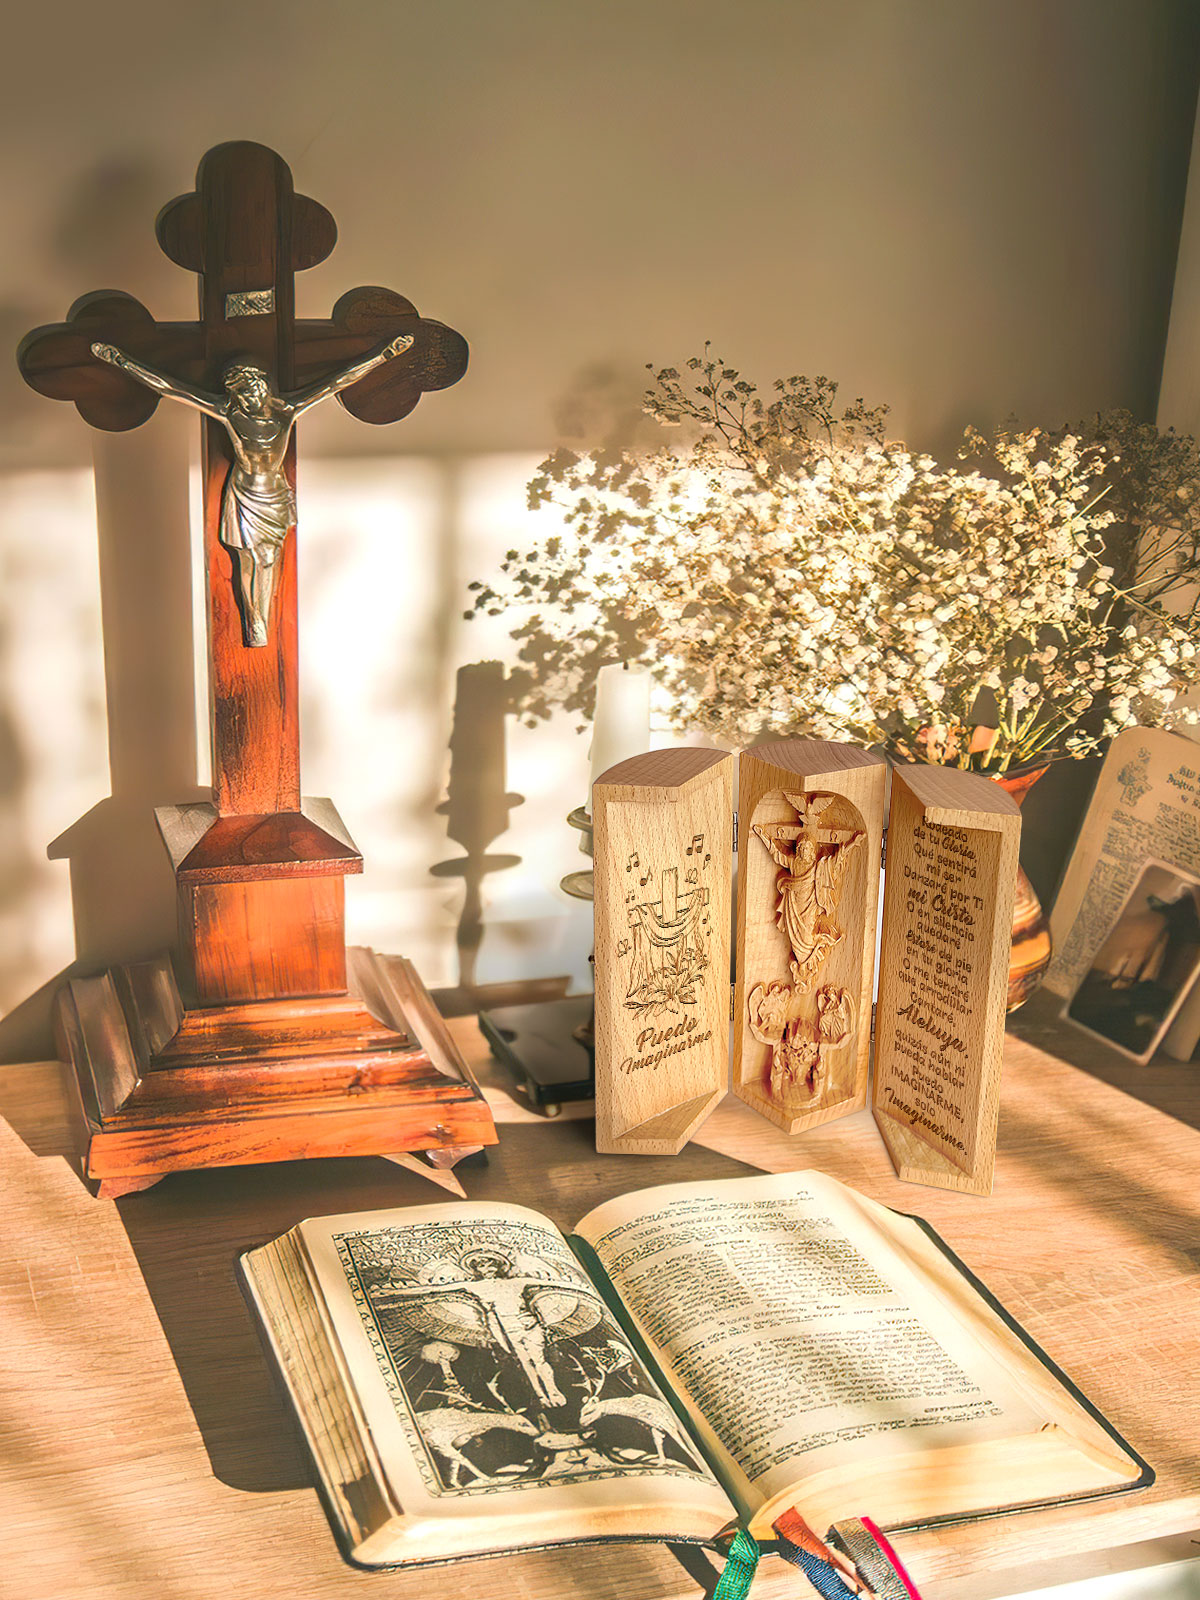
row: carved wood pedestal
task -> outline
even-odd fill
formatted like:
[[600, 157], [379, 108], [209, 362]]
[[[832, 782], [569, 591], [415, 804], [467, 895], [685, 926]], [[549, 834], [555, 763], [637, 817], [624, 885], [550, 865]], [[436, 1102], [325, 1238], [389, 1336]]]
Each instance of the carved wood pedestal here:
[[345, 949], [343, 875], [361, 871], [362, 861], [330, 802], [314, 799], [293, 813], [219, 818], [211, 805], [161, 808], [156, 814], [179, 886], [180, 952], [71, 981], [57, 998], [56, 1027], [60, 1058], [72, 1065], [78, 1089], [78, 1132], [84, 1177], [106, 1198], [144, 1189], [172, 1170], [318, 1156], [439, 1152], [442, 1164], [497, 1139], [489, 1109], [410, 962], [362, 948]]
[[169, 957], [111, 969], [101, 977], [73, 979], [56, 998], [58, 1055], [74, 1068], [78, 1138], [83, 1174], [101, 1198], [112, 1198], [149, 1187], [171, 1171], [315, 1157], [427, 1152], [442, 1165], [497, 1140], [491, 1112], [409, 961], [356, 947], [348, 951], [351, 987], [342, 994], [187, 1009]]

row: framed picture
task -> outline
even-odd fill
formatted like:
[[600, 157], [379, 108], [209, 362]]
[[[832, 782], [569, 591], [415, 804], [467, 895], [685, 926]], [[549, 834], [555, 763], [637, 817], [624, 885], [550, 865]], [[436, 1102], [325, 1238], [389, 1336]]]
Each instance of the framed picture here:
[[1125, 1055], [1145, 1064], [1151, 1058], [1200, 975], [1200, 877], [1159, 861], [1145, 861], [1063, 1012], [1067, 1019]]

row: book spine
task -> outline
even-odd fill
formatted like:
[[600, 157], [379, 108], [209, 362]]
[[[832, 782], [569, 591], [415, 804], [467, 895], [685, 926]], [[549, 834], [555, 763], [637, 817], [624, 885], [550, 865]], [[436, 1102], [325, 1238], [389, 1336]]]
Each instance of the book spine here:
[[744, 1514], [744, 1508], [721, 1462], [714, 1459], [695, 1426], [693, 1419], [681, 1402], [670, 1380], [646, 1344], [592, 1247], [581, 1237], [571, 1234], [566, 1236], [566, 1242], [607, 1307], [616, 1320], [665, 1400], [676, 1414], [695, 1448], [723, 1489], [739, 1517]]

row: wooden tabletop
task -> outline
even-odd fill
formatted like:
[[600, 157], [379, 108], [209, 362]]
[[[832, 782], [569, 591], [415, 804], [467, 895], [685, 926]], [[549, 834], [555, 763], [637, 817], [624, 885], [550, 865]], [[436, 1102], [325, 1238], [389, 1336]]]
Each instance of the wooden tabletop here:
[[[466, 1586], [522, 1600], [663, 1600], [700, 1595], [707, 1557], [653, 1546], [553, 1551], [425, 1572], [362, 1574], [340, 1562], [285, 1403], [277, 1392], [232, 1273], [235, 1256], [313, 1214], [434, 1201], [430, 1183], [382, 1159], [332, 1160], [184, 1174], [115, 1204], [91, 1200], [69, 1167], [59, 1068], [46, 1063], [0, 1069], [0, 1456], [0, 1595], [29, 1600], [236, 1600], [434, 1597]], [[600, 1200], [648, 1184], [817, 1166], [891, 1206], [922, 1213], [1158, 1471], [1154, 1487], [1124, 1497], [908, 1536], [897, 1544], [927, 1600], [978, 1600], [1013, 1591], [1039, 1563], [1069, 1558], [1071, 1575], [1119, 1563], [1118, 1547], [1180, 1537], [1200, 1525], [1200, 1130], [1200, 1072], [1180, 1067], [1169, 1113], [1009, 1035], [994, 1196], [985, 1200], [898, 1183], [866, 1113], [790, 1138], [728, 1098], [685, 1152], [673, 1158], [596, 1156], [583, 1106], [548, 1122], [517, 1105], [486, 1058], [472, 1019], [451, 1025], [487, 1078], [502, 1137], [487, 1166], [462, 1173], [472, 1198], [523, 1201], [567, 1225]], [[775, 1558], [765, 1560], [754, 1600], [805, 1594], [805, 1582]]]

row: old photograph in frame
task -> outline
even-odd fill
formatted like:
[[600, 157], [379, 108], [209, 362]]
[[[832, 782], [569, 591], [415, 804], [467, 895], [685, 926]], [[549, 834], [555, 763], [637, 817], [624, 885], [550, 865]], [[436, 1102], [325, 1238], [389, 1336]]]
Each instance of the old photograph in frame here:
[[1200, 976], [1200, 878], [1162, 861], [1146, 860], [1064, 1010], [1065, 1018], [1125, 1055], [1143, 1063], [1150, 1060]]

